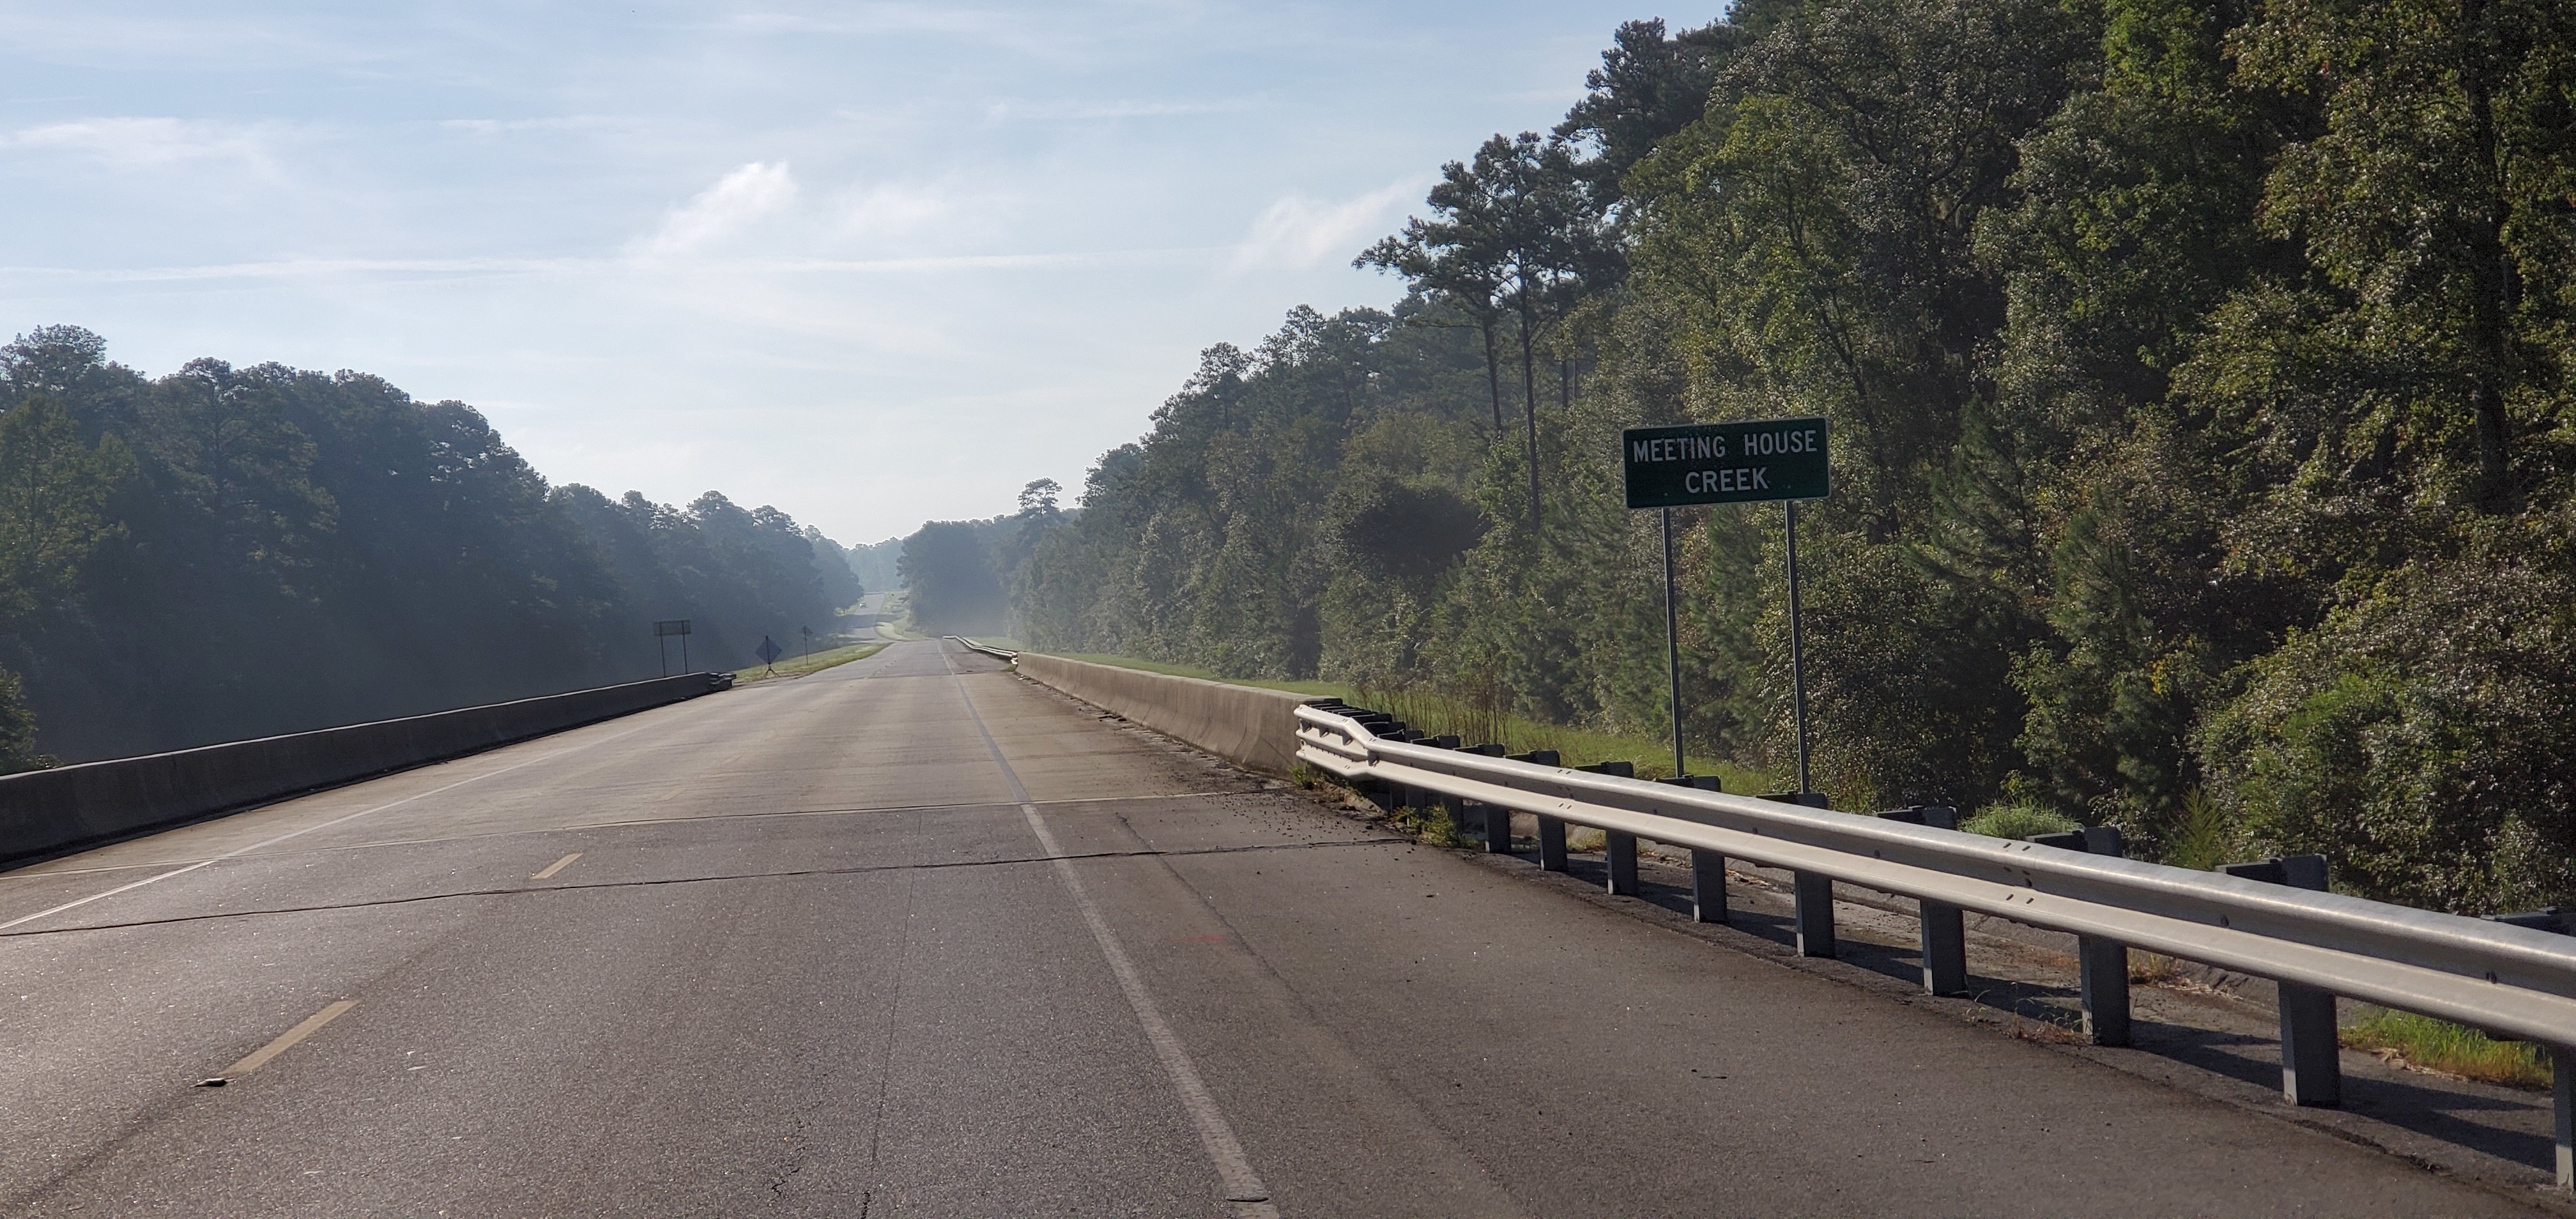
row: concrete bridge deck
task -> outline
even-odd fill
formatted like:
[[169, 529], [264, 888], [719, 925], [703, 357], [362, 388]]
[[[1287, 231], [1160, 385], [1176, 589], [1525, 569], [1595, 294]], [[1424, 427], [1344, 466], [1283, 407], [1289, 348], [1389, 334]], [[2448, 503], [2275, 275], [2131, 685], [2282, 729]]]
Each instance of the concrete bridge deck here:
[[811, 677], [681, 704], [0, 875], [0, 1212], [30, 1215], [1638, 1216], [2509, 1215], [2521, 1205], [2373, 1152], [1687, 937], [1377, 829], [1097, 715], [952, 646], [921, 642]]

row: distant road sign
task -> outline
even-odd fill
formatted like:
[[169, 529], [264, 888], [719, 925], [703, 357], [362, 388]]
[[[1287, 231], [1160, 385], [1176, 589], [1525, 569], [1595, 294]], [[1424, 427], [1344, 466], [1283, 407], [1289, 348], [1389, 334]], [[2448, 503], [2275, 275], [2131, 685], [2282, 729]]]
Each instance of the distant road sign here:
[[684, 636], [692, 634], [692, 621], [687, 618], [677, 620], [658, 620], [653, 623], [655, 637]]
[[1830, 492], [1827, 456], [1828, 420], [1819, 417], [1715, 424], [1693, 424], [1626, 429], [1621, 438], [1627, 505], [1631, 510], [1691, 505], [1827, 498]]
[[778, 657], [783, 654], [783, 649], [765, 634], [762, 643], [755, 653], [766, 664], [773, 664]]

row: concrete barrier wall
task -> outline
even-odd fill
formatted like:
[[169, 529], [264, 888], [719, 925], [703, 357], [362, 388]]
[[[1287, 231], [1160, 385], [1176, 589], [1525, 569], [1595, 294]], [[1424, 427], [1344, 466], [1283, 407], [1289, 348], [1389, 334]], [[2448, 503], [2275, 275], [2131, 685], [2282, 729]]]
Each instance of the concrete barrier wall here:
[[228, 743], [141, 757], [87, 763], [0, 777], [0, 862], [63, 851], [535, 737], [691, 698], [719, 687], [712, 675], [700, 673], [338, 728]]
[[1062, 692], [1252, 769], [1283, 775], [1292, 767], [1296, 750], [1294, 708], [1318, 699], [1288, 692], [1201, 680], [1022, 652], [1016, 660], [1018, 671]]

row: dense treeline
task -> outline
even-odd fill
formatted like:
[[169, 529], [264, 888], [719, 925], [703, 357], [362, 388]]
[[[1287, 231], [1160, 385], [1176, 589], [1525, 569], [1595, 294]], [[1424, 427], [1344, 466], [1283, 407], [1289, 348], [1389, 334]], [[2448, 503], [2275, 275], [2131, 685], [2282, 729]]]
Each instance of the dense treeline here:
[[0, 674], [0, 768], [126, 754], [400, 715], [658, 675], [652, 619], [693, 618], [692, 658], [700, 668], [747, 665], [762, 635], [826, 629], [860, 591], [840, 547], [772, 508], [745, 509], [712, 492], [681, 509], [573, 485], [552, 488], [468, 405], [416, 402], [376, 377], [199, 360], [156, 380], [110, 362], [97, 335], [55, 325], [0, 346], [0, 659], [16, 676]]
[[[1074, 517], [1012, 575], [1033, 645], [1128, 652], [1250, 674], [1414, 683], [1552, 718], [1653, 731], [1661, 722], [1661, 625], [1652, 519], [1622, 510], [1613, 440], [1636, 423], [1823, 413], [1835, 421], [1835, 497], [1800, 515], [1820, 783], [1841, 805], [2025, 803], [2120, 826], [2160, 856], [2322, 849], [2355, 890], [2458, 910], [2576, 899], [2576, 448], [2569, 425], [2576, 272], [2576, 8], [2554, 0], [1809, 0], [1739, 0], [1727, 20], [1698, 30], [1630, 23], [1553, 134], [1498, 137], [1446, 169], [1423, 218], [1360, 256], [1411, 285], [1395, 311], [1300, 312], [1254, 352], [1217, 346], [1143, 439], [1101, 459]], [[1776, 763], [1786, 736], [1780, 511], [1774, 507], [1692, 510], [1683, 551], [1688, 732], [1699, 746]]]
[[1071, 516], [1058, 507], [1061, 486], [1054, 479], [1041, 479], [1025, 485], [1015, 514], [974, 521], [931, 521], [897, 543], [896, 571], [908, 594], [907, 616], [916, 627], [939, 634], [984, 635], [1007, 631], [1014, 607], [1006, 582], [1011, 573], [1022, 570], [1045, 533]]

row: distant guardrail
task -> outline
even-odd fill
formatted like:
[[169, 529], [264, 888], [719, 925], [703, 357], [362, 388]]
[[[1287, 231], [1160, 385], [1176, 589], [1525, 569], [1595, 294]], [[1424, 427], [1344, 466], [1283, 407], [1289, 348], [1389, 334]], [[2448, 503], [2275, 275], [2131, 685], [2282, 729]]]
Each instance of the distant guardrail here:
[[0, 777], [0, 864], [73, 850], [548, 734], [730, 688], [730, 675], [698, 673], [329, 729], [226, 743], [133, 758], [84, 763]]
[[1295, 693], [989, 647], [958, 636], [946, 636], [973, 650], [1012, 662], [1016, 672], [1060, 692], [1245, 767], [1274, 774], [1287, 774], [1295, 762], [1297, 722], [1290, 713], [1317, 699]]
[[1997, 839], [1926, 823], [1925, 809], [1863, 815], [1554, 765], [1554, 754], [1500, 756], [1500, 746], [1463, 750], [1455, 738], [1426, 738], [1380, 712], [1330, 703], [1297, 707], [1299, 760], [1364, 788], [1388, 788], [1404, 803], [1442, 803], [1470, 820], [1481, 814], [1488, 850], [1508, 850], [1510, 812], [1538, 817], [1540, 866], [1563, 870], [1567, 824], [1599, 829], [1606, 836], [1611, 890], [1636, 891], [1635, 844], [1640, 838], [1691, 850], [1700, 919], [1725, 921], [1724, 860], [1739, 858], [1791, 871], [1799, 952], [1833, 956], [1832, 884], [1837, 881], [1918, 900], [1925, 986], [1953, 994], [1966, 984], [1962, 912], [1974, 911], [2079, 936], [2079, 993], [2088, 1031], [2098, 1043], [2126, 1044], [2128, 1031], [2127, 953], [2131, 947], [2273, 979], [2282, 985], [2284, 1092], [2296, 1104], [2336, 1104], [2340, 1076], [2331, 996], [2355, 998], [2545, 1045], [2554, 1063], [2558, 1181], [2563, 1190], [2576, 1184], [2576, 937], [2502, 921], [2427, 911], [2323, 891], [2323, 861], [2313, 857], [2238, 866], [2231, 876], [2092, 853], [2082, 835], [2051, 836], [2052, 842]]

